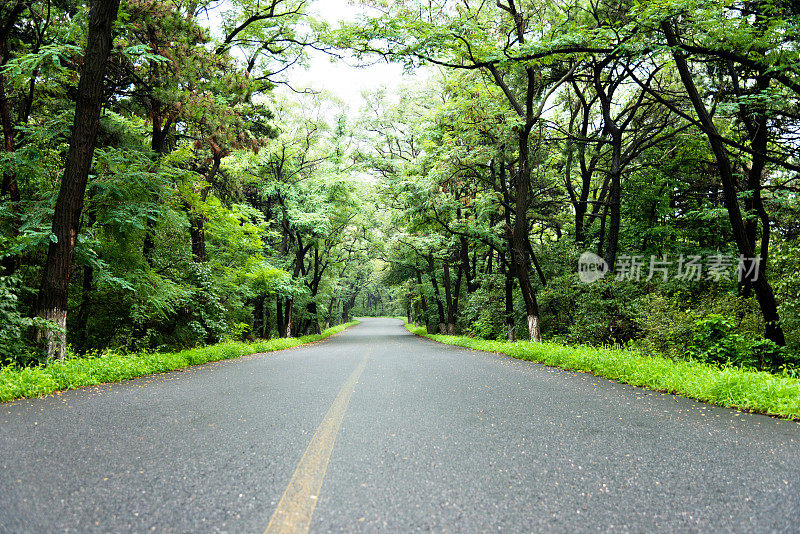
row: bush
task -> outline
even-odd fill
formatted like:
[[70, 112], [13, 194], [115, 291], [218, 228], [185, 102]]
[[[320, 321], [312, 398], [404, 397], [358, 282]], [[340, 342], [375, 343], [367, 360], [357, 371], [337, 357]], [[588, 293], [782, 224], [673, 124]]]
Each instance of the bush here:
[[250, 324], [242, 322], [233, 325], [230, 329], [226, 336], [226, 339], [236, 341], [251, 341], [255, 339], [252, 333], [252, 328]]
[[686, 352], [688, 356], [705, 362], [751, 368], [776, 370], [779, 365], [783, 364], [787, 355], [786, 350], [770, 340], [742, 334], [736, 331], [736, 325], [732, 319], [718, 314], [697, 318], [691, 343]]
[[573, 290], [566, 295], [567, 299], [574, 300], [574, 321], [568, 326], [566, 338], [570, 343], [600, 345], [625, 344], [639, 337], [641, 332], [631, 305], [645, 290], [642, 285], [608, 280], [603, 280], [590, 284], [582, 284], [574, 273], [572, 277]]
[[20, 282], [16, 277], [0, 276], [0, 366], [13, 364], [24, 365], [40, 362], [40, 357], [34, 348], [28, 341], [25, 336], [28, 329], [39, 323], [39, 320], [26, 317], [20, 312], [19, 299], [18, 295], [22, 288]]
[[470, 294], [460, 320], [465, 324], [463, 329], [464, 333], [472, 337], [479, 337], [485, 339], [502, 339], [506, 338], [504, 279], [503, 275], [482, 276], [479, 280], [480, 284], [478, 290]]
[[755, 367], [757, 363], [752, 358], [752, 353], [745, 337], [734, 331], [734, 321], [719, 314], [712, 314], [704, 317], [698, 317], [695, 321], [691, 341], [686, 351], [686, 355], [704, 362], [723, 364], [731, 364], [740, 366]]
[[280, 350], [323, 339], [357, 323], [356, 321], [331, 328], [320, 334], [298, 338], [279, 338], [251, 343], [227, 341], [218, 344], [175, 352], [142, 352], [135, 354], [122, 354], [109, 350], [83, 357], [72, 356], [63, 360], [50, 362], [47, 366], [43, 365], [23, 367], [12, 365], [0, 368], [0, 402], [21, 398], [45, 395], [55, 391], [118, 381], [151, 374], [165, 372], [199, 364], [233, 358], [245, 355]]
[[535, 343], [524, 341], [515, 343], [481, 340], [460, 336], [428, 335], [424, 328], [406, 327], [414, 333], [425, 336], [440, 342], [472, 349], [502, 353], [515, 358], [537, 362], [570, 370], [586, 372], [602, 377], [636, 386], [642, 386], [723, 406], [738, 408], [800, 420], [800, 381], [789, 372], [775, 374], [728, 366], [721, 368], [717, 365], [697, 361], [677, 360], [647, 354], [628, 348], [603, 348], [584, 346], [568, 346], [552, 343]]

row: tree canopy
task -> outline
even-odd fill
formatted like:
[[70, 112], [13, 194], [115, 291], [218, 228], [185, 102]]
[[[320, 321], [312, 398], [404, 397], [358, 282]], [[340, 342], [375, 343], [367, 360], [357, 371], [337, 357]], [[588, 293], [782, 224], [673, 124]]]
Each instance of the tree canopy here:
[[[600, 344], [628, 343], [669, 355], [776, 370], [795, 368], [800, 352], [798, 183], [800, 168], [800, 10], [788, 0], [632, 0], [366, 1], [362, 18], [339, 26], [312, 17], [307, 0], [99, 1], [13, 0], [0, 6], [0, 116], [3, 134], [0, 203], [0, 327], [2, 364], [23, 364], [114, 347], [135, 351], [204, 344], [231, 337], [258, 338], [313, 333], [359, 314], [402, 315], [435, 331], [481, 337]], [[361, 109], [350, 109], [332, 93], [280, 91], [311, 52], [391, 62], [433, 73], [423, 82], [365, 93]], [[606, 275], [587, 283], [587, 260]]]

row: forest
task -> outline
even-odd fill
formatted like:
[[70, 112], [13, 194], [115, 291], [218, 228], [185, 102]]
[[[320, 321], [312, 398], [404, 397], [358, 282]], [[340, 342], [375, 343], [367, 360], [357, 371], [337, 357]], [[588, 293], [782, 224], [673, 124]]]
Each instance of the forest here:
[[[361, 0], [362, 18], [336, 24], [314, 17], [309, 0], [4, 0], [0, 6], [0, 113], [4, 143], [0, 158], [0, 366], [26, 366], [113, 350], [131, 354], [317, 333], [361, 315], [402, 316], [430, 332], [485, 339], [602, 347], [621, 346], [666, 357], [794, 374], [800, 365], [800, 8], [790, 0]], [[400, 62], [407, 72], [426, 71], [425, 81], [365, 94], [363, 107], [355, 111], [327, 92], [279, 92], [311, 51], [357, 60], [367, 71], [375, 62]]]

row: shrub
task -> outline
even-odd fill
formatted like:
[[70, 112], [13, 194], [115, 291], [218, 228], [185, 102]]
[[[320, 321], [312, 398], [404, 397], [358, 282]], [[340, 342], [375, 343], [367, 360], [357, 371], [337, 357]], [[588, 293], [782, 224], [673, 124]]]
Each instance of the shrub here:
[[24, 316], [20, 311], [18, 292], [22, 290], [20, 282], [16, 277], [0, 276], [0, 366], [12, 364], [24, 365], [40, 362], [40, 356], [26, 338], [25, 334], [31, 326], [41, 324], [40, 320]]
[[478, 337], [486, 339], [493, 339], [506, 338], [505, 315], [504, 275], [497, 275], [484, 276], [479, 279], [480, 283], [479, 289], [469, 295], [461, 319], [464, 325], [464, 333], [472, 337]]

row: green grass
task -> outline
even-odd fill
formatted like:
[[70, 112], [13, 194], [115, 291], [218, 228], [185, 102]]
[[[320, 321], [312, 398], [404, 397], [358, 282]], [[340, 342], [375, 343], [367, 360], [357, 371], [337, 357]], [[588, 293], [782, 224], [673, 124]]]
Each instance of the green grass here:
[[678, 395], [721, 406], [772, 415], [795, 420], [800, 419], [800, 380], [789, 376], [732, 367], [722, 367], [694, 361], [674, 360], [660, 356], [648, 355], [629, 349], [563, 345], [554, 343], [509, 342], [491, 341], [466, 337], [427, 334], [426, 329], [406, 324], [406, 328], [413, 333], [443, 343], [467, 348], [504, 354], [512, 357], [570, 370], [584, 372], [623, 383]]
[[43, 366], [21, 368], [12, 366], [0, 369], [0, 402], [45, 395], [58, 391], [124, 380], [152, 374], [165, 372], [210, 362], [240, 357], [246, 355], [280, 350], [324, 339], [359, 322], [355, 321], [327, 329], [323, 333], [296, 338], [280, 338], [250, 343], [232, 341], [170, 353], [119, 354], [112, 352], [107, 352], [95, 357], [72, 357]]

